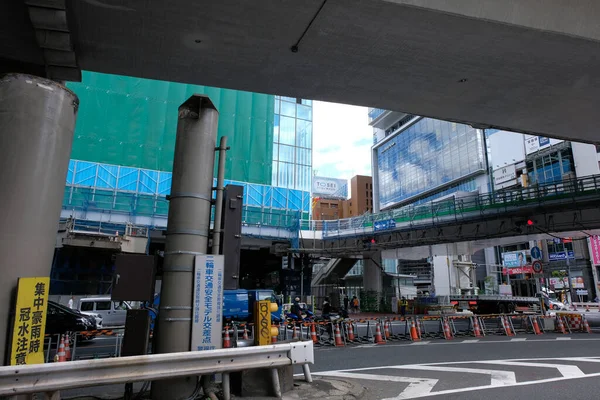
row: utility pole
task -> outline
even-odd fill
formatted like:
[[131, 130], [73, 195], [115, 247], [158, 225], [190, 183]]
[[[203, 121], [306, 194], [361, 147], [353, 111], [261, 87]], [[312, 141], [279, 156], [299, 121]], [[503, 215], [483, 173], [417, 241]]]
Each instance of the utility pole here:
[[567, 269], [568, 279], [568, 285], [570, 298], [570, 302], [571, 304], [574, 302], [575, 298], [573, 295], [573, 290], [571, 276], [571, 269], [568, 250], [566, 248], [564, 241], [565, 240], [561, 238], [562, 245], [566, 258]]

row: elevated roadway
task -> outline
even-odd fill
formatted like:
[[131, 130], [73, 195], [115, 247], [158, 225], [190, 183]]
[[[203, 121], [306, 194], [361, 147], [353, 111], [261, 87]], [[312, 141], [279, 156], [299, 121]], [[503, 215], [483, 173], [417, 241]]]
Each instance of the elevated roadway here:
[[518, 0], [305, 0], [267, 0], [258, 2], [173, 0], [165, 2], [106, 0], [17, 0], [4, 2], [0, 9], [0, 71], [27, 72], [60, 80], [79, 80], [83, 70], [221, 87], [361, 105], [572, 140], [597, 142], [598, 115], [594, 107], [600, 95], [600, 3], [592, 0], [569, 1], [565, 0], [526, 1]]

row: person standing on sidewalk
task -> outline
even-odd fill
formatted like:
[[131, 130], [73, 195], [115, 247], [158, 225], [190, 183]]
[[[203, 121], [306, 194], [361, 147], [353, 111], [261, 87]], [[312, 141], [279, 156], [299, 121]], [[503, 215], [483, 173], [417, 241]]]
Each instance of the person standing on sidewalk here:
[[352, 308], [354, 313], [358, 313], [359, 309], [359, 301], [357, 297], [355, 296], [353, 296], [352, 301]]
[[406, 314], [407, 306], [408, 306], [408, 302], [404, 296], [401, 298], [400, 305], [400, 313], [403, 318]]

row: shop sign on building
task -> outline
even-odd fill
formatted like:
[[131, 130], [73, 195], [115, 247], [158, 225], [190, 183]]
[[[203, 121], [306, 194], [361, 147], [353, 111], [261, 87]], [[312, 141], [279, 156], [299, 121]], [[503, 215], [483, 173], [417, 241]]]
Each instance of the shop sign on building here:
[[553, 139], [542, 137], [537, 136], [525, 135], [525, 150], [527, 155], [543, 149], [549, 146], [557, 144], [564, 140]]
[[328, 178], [324, 177], [320, 177], [314, 176], [312, 183], [312, 195], [315, 197], [335, 198], [339, 198], [346, 199], [348, 196], [348, 184], [347, 180], [342, 179]]
[[[560, 252], [550, 253], [548, 254], [550, 262], [551, 261], [567, 260], [566, 254], [566, 252], [562, 251]], [[573, 259], [575, 258], [574, 251], [568, 250], [568, 255], [569, 259]]]
[[600, 265], [600, 236], [592, 236], [588, 239], [589, 241], [590, 249], [590, 253], [592, 257], [592, 261], [591, 259], [593, 265]]

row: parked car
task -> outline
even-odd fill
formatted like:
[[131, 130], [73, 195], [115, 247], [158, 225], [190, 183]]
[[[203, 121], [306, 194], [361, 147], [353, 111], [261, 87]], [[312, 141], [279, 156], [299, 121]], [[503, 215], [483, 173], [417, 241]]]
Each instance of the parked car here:
[[78, 310], [83, 314], [90, 315], [99, 315], [102, 319], [103, 328], [124, 326], [126, 321], [127, 311], [131, 306], [126, 302], [121, 302], [113, 301], [108, 297], [93, 297], [80, 299], [78, 306]]
[[96, 330], [97, 326], [95, 318], [92, 316], [85, 315], [76, 310], [73, 310], [65, 306], [49, 300], [48, 305], [46, 323], [46, 334], [52, 335], [63, 334], [67, 332], [79, 332]]

